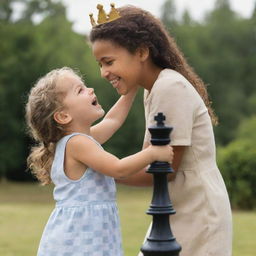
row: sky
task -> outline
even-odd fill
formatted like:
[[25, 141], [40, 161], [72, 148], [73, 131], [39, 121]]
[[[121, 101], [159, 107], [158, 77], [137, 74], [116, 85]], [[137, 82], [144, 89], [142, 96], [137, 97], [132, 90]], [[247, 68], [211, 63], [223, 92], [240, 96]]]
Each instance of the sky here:
[[[61, 0], [67, 8], [67, 16], [69, 20], [73, 22], [73, 29], [77, 32], [84, 34], [89, 32], [91, 28], [89, 17], [89, 13], [93, 13], [96, 20], [98, 11], [95, 6], [99, 3], [103, 5], [106, 12], [108, 13], [110, 10], [110, 3], [114, 2], [116, 7], [118, 7], [129, 4], [145, 9], [150, 12], [157, 17], [160, 17], [161, 7], [166, 0], [95, 0]], [[216, 0], [175, 0], [176, 9], [179, 16], [185, 9], [188, 9], [193, 19], [198, 20], [202, 19], [206, 13], [213, 9]], [[229, 0], [232, 9], [236, 12], [243, 17], [250, 17], [254, 9], [255, 4], [256, 0]]]

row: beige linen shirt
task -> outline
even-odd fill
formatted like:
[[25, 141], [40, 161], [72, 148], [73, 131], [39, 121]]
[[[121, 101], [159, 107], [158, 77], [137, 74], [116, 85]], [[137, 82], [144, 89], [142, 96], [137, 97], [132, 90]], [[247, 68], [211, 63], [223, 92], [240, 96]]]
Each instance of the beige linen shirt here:
[[[231, 256], [232, 252], [232, 218], [229, 200], [225, 185], [216, 163], [215, 152], [215, 144], [213, 130], [210, 118], [206, 107], [200, 96], [191, 84], [182, 75], [175, 71], [170, 69], [163, 69], [155, 82], [150, 93], [145, 90], [144, 97], [144, 101], [146, 124], [146, 128], [156, 124], [154, 117], [158, 112], [162, 112], [166, 117], [165, 124], [174, 128], [171, 134], [171, 145], [176, 146], [186, 146], [184, 154], [175, 180], [169, 183], [170, 198], [176, 211], [175, 215], [170, 216], [171, 227], [174, 235], [182, 247], [182, 251], [179, 256]], [[147, 129], [145, 135], [145, 142], [150, 142], [150, 135]]]

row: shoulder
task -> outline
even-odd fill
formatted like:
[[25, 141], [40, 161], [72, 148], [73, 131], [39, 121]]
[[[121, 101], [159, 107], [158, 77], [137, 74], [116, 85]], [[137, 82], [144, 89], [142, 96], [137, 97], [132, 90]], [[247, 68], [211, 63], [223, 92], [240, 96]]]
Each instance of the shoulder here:
[[158, 78], [155, 82], [153, 86], [152, 92], [162, 93], [164, 94], [171, 91], [190, 91], [194, 89], [190, 82], [182, 75], [176, 71], [171, 69], [164, 69], [160, 74]]
[[149, 98], [151, 98], [150, 102], [154, 105], [154, 102], [158, 102], [159, 100], [164, 101], [170, 102], [171, 101], [176, 103], [180, 101], [182, 105], [184, 102], [188, 102], [194, 105], [203, 104], [200, 96], [195, 89], [191, 83], [182, 75], [176, 71], [169, 69], [164, 69], [160, 74], [158, 78], [155, 82], [152, 89], [150, 95], [149, 93]]
[[77, 133], [78, 134], [73, 134], [71, 135], [67, 142], [67, 150], [71, 150], [73, 153], [73, 150], [75, 150], [89, 148], [96, 146], [98, 147], [99, 146], [97, 142], [90, 136], [85, 134], [81, 134]]
[[74, 134], [68, 141], [66, 147], [66, 153], [68, 157], [70, 157], [75, 160], [82, 161], [83, 163], [83, 160], [88, 161], [88, 159], [92, 158], [103, 150], [96, 140], [95, 141], [92, 137], [85, 134]]

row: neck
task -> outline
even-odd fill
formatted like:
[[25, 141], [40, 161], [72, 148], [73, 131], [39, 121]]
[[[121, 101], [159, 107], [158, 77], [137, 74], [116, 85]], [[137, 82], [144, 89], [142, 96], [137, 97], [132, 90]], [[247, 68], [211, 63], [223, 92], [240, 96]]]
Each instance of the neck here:
[[90, 132], [90, 126], [84, 126], [74, 125], [75, 124], [71, 125], [67, 128], [66, 133], [67, 135], [73, 133], [81, 133], [89, 135], [91, 135]]
[[144, 67], [145, 72], [143, 72], [143, 76], [140, 85], [141, 86], [146, 89], [146, 90], [151, 91], [152, 88], [160, 73], [160, 72], [164, 69], [157, 66], [150, 61], [150, 62], [145, 63], [145, 69]]

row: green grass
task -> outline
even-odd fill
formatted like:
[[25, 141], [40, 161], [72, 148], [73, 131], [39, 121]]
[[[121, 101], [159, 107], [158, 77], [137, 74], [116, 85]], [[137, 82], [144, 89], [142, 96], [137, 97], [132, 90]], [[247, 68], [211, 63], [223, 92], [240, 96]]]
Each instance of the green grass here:
[[[7, 256], [35, 256], [38, 244], [45, 224], [54, 206], [52, 198], [52, 186], [41, 187], [37, 184], [32, 184], [6, 183], [4, 182], [0, 184], [0, 255]], [[152, 193], [150, 188], [133, 188], [122, 186], [118, 186], [118, 201], [121, 219], [123, 238], [123, 244], [126, 256], [135, 256], [143, 242], [144, 236], [151, 218], [145, 214], [150, 202]], [[256, 234], [256, 212], [233, 212], [234, 230], [233, 256], [256, 256], [256, 246], [255, 242]]]

